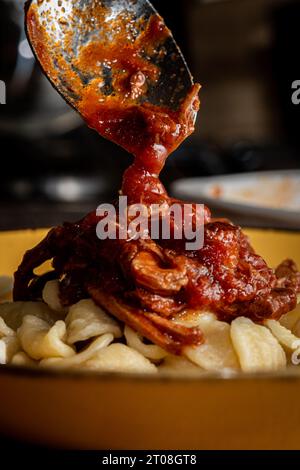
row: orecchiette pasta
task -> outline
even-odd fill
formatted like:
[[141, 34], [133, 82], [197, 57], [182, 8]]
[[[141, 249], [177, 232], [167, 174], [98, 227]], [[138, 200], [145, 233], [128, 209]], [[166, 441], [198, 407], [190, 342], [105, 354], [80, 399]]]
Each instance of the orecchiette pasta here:
[[299, 365], [300, 363], [300, 348], [299, 348], [293, 352], [291, 359], [292, 364], [295, 365]]
[[21, 351], [19, 351], [13, 356], [10, 363], [13, 365], [18, 366], [26, 366], [30, 367], [35, 366], [39, 363], [36, 361], [35, 361], [28, 356], [25, 352]]
[[295, 336], [300, 337], [300, 318], [295, 325], [293, 329], [293, 331], [295, 335]]
[[300, 338], [298, 338], [289, 330], [283, 326], [277, 321], [273, 320], [266, 320], [265, 325], [270, 329], [273, 334], [277, 339], [282, 346], [284, 346], [289, 349], [294, 350], [298, 349], [300, 346]]
[[164, 350], [158, 346], [154, 345], [148, 345], [144, 344], [142, 340], [140, 335], [127, 326], [125, 326], [124, 333], [126, 340], [128, 346], [137, 351], [147, 358], [157, 361], [162, 359], [169, 354]]
[[84, 341], [97, 336], [107, 333], [111, 333], [116, 338], [122, 337], [122, 331], [118, 324], [113, 318], [108, 315], [91, 300], [82, 300], [71, 307], [65, 320], [67, 327], [67, 340], [68, 344], [73, 344], [80, 341]]
[[[238, 370], [247, 372], [265, 370], [277, 370], [286, 366], [287, 361], [294, 365], [300, 365], [300, 307], [281, 317], [280, 322], [273, 320], [266, 320], [263, 325], [256, 324], [248, 318], [238, 317], [231, 324], [220, 321], [210, 312], [190, 311], [177, 317], [172, 321], [190, 328], [199, 328], [204, 334], [204, 343], [198, 346], [185, 347], [182, 356], [174, 356], [154, 344], [148, 344], [139, 333], [117, 321], [100, 308], [90, 299], [82, 300], [68, 309], [62, 307], [59, 296], [59, 285], [57, 280], [47, 282], [43, 291], [43, 302], [22, 302], [0, 303], [0, 364], [10, 364], [18, 366], [89, 370], [97, 372], [152, 373], [157, 372], [170, 375], [197, 375], [210, 371], [228, 370], [231, 374]], [[1, 295], [1, 277], [0, 279], [0, 297]]]
[[202, 321], [216, 320], [216, 316], [212, 313], [208, 311], [187, 311], [185, 312], [180, 314], [176, 317], [174, 319], [175, 322], [184, 326], [189, 327], [195, 327], [200, 326], [198, 325], [204, 322]]
[[112, 344], [98, 353], [90, 360], [86, 364], [86, 368], [96, 370], [103, 372], [116, 372], [139, 373], [153, 373], [157, 372], [156, 367], [150, 361], [137, 351], [121, 343]]
[[232, 322], [231, 329], [231, 336], [234, 347], [238, 355], [242, 370], [246, 372], [264, 370], [276, 370], [285, 367], [286, 363], [286, 356], [278, 341], [266, 327], [256, 324], [250, 319], [243, 317], [238, 317]]
[[98, 352], [109, 345], [113, 340], [113, 334], [106, 334], [96, 339], [84, 350], [77, 354], [70, 357], [64, 359], [60, 358], [53, 358], [45, 359], [41, 361], [41, 365], [46, 366], [53, 366], [58, 368], [73, 367], [80, 367], [89, 360], [93, 358]]
[[298, 305], [295, 310], [292, 311], [282, 316], [279, 321], [281, 325], [290, 330], [293, 331], [296, 325], [300, 320], [300, 305]]
[[201, 314], [197, 321], [197, 326], [204, 332], [205, 342], [199, 346], [195, 347], [185, 347], [184, 354], [188, 359], [202, 368], [209, 371], [214, 371], [226, 368], [235, 369], [239, 369], [239, 364], [237, 356], [232, 344], [230, 336], [230, 325], [224, 322], [218, 321], [214, 315], [210, 314]]
[[7, 361], [6, 346], [5, 342], [2, 340], [0, 340], [0, 365], [5, 364], [9, 361]]
[[1, 339], [0, 342], [1, 345], [0, 350], [0, 364], [5, 364], [9, 363], [12, 358], [17, 352], [20, 348], [20, 345], [18, 339], [15, 334], [11, 336], [8, 336]]
[[16, 334], [12, 329], [8, 327], [2, 318], [0, 318], [0, 326], [1, 350], [0, 357], [1, 355], [0, 364], [7, 364], [11, 360], [14, 355], [20, 348], [20, 344]]
[[69, 357], [75, 355], [75, 350], [70, 346], [65, 343], [66, 337], [66, 324], [62, 321], [58, 321], [52, 326], [42, 319], [32, 315], [26, 315], [23, 319], [22, 324], [17, 333], [23, 349], [30, 357], [36, 360], [53, 357]]
[[178, 375], [178, 374], [182, 375], [199, 374], [203, 369], [190, 361], [186, 357], [178, 356], [168, 355], [161, 364], [158, 369], [160, 373], [161, 372], [173, 375], [173, 374]]
[[47, 281], [43, 290], [42, 295], [44, 301], [52, 310], [62, 314], [65, 314], [68, 310], [62, 306], [59, 296], [59, 284], [58, 280]]
[[8, 327], [3, 318], [0, 317], [0, 338], [3, 337], [7, 336], [11, 336], [16, 333], [14, 331], [12, 328]]

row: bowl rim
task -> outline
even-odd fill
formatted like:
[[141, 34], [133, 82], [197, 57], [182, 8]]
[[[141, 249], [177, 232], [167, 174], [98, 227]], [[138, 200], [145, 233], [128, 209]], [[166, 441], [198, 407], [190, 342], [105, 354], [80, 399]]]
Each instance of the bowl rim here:
[[104, 372], [92, 370], [77, 369], [51, 369], [26, 366], [8, 365], [0, 365], [0, 381], [4, 374], [12, 377], [37, 379], [64, 380], [64, 379], [80, 381], [92, 380], [101, 382], [105, 381], [140, 382], [149, 382], [153, 384], [168, 382], [190, 383], [201, 382], [215, 383], [218, 382], [222, 383], [227, 382], [249, 381], [253, 380], [274, 382], [279, 381], [300, 381], [300, 366], [289, 366], [285, 369], [274, 371], [261, 371], [247, 372], [225, 369], [218, 371], [205, 371], [199, 370], [199, 373], [192, 373], [180, 374], [162, 372], [157, 374], [139, 373]]

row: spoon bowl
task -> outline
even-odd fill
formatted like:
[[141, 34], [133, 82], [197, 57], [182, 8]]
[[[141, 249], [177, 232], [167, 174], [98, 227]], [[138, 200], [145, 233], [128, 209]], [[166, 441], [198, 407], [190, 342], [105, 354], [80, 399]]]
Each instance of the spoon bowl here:
[[[104, 103], [110, 96], [118, 96], [122, 92], [122, 98], [132, 100], [138, 105], [148, 103], [155, 106], [165, 107], [173, 111], [178, 110], [193, 85], [192, 77], [183, 56], [172, 35], [155, 9], [147, 0], [50, 0], [32, 0], [26, 3], [26, 29], [28, 38], [34, 53], [47, 77], [67, 102], [82, 114], [80, 105], [86, 88], [93, 84], [94, 99]], [[124, 87], [128, 84], [128, 94], [124, 93]], [[126, 60], [129, 54], [131, 60]], [[135, 62], [135, 69], [131, 67]]]

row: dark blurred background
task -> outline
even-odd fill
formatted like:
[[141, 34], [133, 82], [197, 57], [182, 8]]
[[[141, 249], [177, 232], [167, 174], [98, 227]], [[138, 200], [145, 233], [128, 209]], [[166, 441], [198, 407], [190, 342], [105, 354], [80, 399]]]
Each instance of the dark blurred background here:
[[[187, 0], [153, 0], [153, 4], [164, 17], [185, 55], [196, 80], [202, 84], [201, 99], [202, 105], [195, 134], [169, 159], [163, 174], [163, 181], [167, 186], [176, 179], [188, 176], [202, 176], [262, 170], [300, 167], [300, 143], [299, 139], [300, 107], [291, 103], [291, 83], [300, 78], [299, 62], [300, 40], [300, 1], [278, 0], [225, 0], [221, 1]], [[120, 186], [122, 173], [132, 160], [128, 154], [87, 128], [78, 115], [65, 104], [43, 76], [30, 51], [23, 31], [23, 0], [0, 0], [0, 80], [5, 81], [7, 88], [6, 105], [0, 105], [1, 170], [0, 175], [0, 229], [45, 226], [61, 223], [64, 219], [75, 220], [104, 201], [113, 198]]]

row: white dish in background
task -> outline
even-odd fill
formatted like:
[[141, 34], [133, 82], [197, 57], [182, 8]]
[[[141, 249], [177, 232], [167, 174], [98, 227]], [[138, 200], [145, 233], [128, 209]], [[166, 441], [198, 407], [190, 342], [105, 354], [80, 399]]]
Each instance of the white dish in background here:
[[286, 170], [280, 171], [257, 172], [209, 177], [188, 178], [179, 180], [173, 183], [171, 190], [172, 195], [179, 198], [195, 201], [206, 204], [210, 207], [241, 214], [244, 216], [265, 218], [264, 220], [277, 221], [291, 228], [296, 228], [300, 229], [300, 170]]

